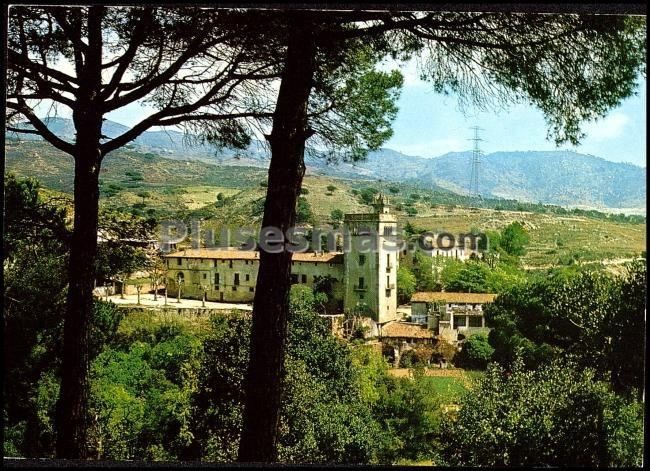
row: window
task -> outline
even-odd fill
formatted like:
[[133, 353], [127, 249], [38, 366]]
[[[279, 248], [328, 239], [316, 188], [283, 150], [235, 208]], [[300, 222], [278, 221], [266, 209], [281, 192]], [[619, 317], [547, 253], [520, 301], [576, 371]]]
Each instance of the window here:
[[291, 284], [297, 284], [298, 282], [298, 275], [296, 274], [291, 274]]
[[218, 287], [220, 283], [220, 277], [219, 273], [215, 273], [214, 278], [214, 285]]
[[232, 291], [236, 291], [237, 289], [236, 285], [235, 287], [234, 285], [232, 288]]
[[363, 277], [359, 277], [359, 283], [358, 285], [359, 289], [364, 289], [365, 287], [365, 281]]
[[213, 263], [214, 267], [217, 267], [217, 260], [215, 260], [217, 259], [213, 260]]
[[181, 258], [177, 258], [177, 265], [180, 265], [178, 266], [182, 265], [182, 260]]
[[359, 266], [363, 266], [365, 263], [366, 259], [365, 255], [361, 254], [359, 256]]
[[207, 274], [205, 273], [203, 273], [203, 279], [207, 279]]
[[229, 260], [229, 268], [231, 268], [232, 270], [233, 266], [233, 261], [231, 260]]
[[250, 275], [248, 274], [247, 273], [245, 277], [246, 281], [250, 281]]
[[482, 317], [480, 316], [470, 316], [469, 319], [469, 327], [482, 327]]
[[454, 316], [454, 328], [463, 327], [465, 327], [466, 326], [467, 316]]
[[387, 271], [390, 271], [391, 267], [391, 263], [390, 254], [387, 254], [387, 259], [386, 257], [387, 263]]
[[249, 291], [252, 292], [254, 292], [254, 287], [249, 287]]
[[239, 273], [235, 273], [234, 276], [234, 285], [236, 286], [240, 284], [240, 280]]
[[390, 276], [387, 276], [386, 279], [387, 288], [390, 289]]
[[385, 292], [386, 297], [390, 297], [391, 295], [391, 289], [389, 288], [390, 289], [386, 289]]
[[303, 283], [307, 283], [307, 275], [304, 275], [304, 273], [301, 277], [301, 282]]

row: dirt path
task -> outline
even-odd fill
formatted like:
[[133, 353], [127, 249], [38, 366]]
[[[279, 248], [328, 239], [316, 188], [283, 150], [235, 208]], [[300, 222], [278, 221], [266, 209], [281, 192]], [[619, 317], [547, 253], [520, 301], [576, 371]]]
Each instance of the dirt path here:
[[[425, 376], [436, 377], [451, 377], [455, 378], [466, 379], [467, 377], [464, 370], [460, 369], [452, 368], [445, 369], [433, 368], [428, 368], [424, 370]], [[406, 368], [392, 368], [388, 370], [389, 374], [395, 377], [408, 377], [412, 376], [412, 369]]]

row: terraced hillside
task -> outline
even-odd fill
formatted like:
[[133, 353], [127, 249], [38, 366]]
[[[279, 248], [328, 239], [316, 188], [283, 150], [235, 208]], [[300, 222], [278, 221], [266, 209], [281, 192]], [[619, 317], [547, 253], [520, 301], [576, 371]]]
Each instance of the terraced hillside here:
[[[368, 180], [349, 180], [310, 174], [305, 177], [303, 195], [317, 225], [329, 223], [331, 212], [337, 209], [352, 213], [371, 210], [362, 200], [371, 192], [382, 191], [390, 196], [394, 211], [402, 225], [408, 222], [417, 227], [436, 232], [464, 233], [476, 228], [481, 231], [501, 229], [513, 221], [520, 221], [530, 232], [530, 244], [523, 263], [531, 267], [568, 263], [571, 259], [581, 261], [620, 260], [635, 256], [645, 250], [645, 219], [637, 217], [616, 217], [594, 212], [584, 215], [559, 208], [497, 200], [481, 202], [486, 207], [470, 208], [467, 198], [447, 192], [425, 190], [412, 185]], [[101, 174], [102, 206], [161, 219], [168, 217], [199, 218], [204, 219], [204, 227], [254, 227], [260, 224], [266, 190], [266, 171], [260, 168], [221, 166], [195, 161], [183, 161], [166, 159], [150, 153], [142, 153], [127, 149], [110, 154], [105, 160]], [[70, 157], [40, 142], [7, 140], [6, 149], [6, 171], [38, 178], [51, 195], [70, 194], [72, 190], [72, 162]]]

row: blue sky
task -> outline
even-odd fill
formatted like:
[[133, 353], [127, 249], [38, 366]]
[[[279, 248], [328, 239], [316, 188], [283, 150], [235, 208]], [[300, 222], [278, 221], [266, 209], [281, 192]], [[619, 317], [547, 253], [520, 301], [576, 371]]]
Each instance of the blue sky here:
[[[487, 153], [498, 151], [558, 150], [555, 143], [546, 139], [547, 128], [542, 113], [531, 105], [517, 105], [504, 112], [483, 112], [473, 109], [466, 109], [464, 114], [460, 111], [456, 97], [445, 97], [432, 91], [431, 86], [419, 80], [414, 65], [408, 64], [401, 69], [405, 77], [405, 84], [399, 102], [400, 110], [393, 126], [395, 134], [384, 146], [409, 155], [433, 157], [449, 152], [471, 149], [472, 126], [483, 127], [481, 149]], [[567, 145], [560, 147], [618, 162], [627, 162], [646, 167], [646, 79], [640, 79], [637, 96], [630, 97], [613, 110], [602, 120], [587, 124], [584, 128], [587, 135], [580, 146], [575, 147]]]
[[[517, 105], [501, 112], [486, 112], [469, 108], [461, 113], [455, 96], [446, 97], [434, 92], [429, 84], [420, 80], [414, 62], [399, 65], [406, 80], [398, 105], [400, 110], [393, 125], [394, 135], [384, 146], [412, 156], [435, 157], [453, 151], [463, 151], [471, 148], [472, 126], [480, 126], [483, 140], [481, 149], [486, 153], [501, 151], [558, 150], [554, 143], [546, 139], [547, 128], [542, 113], [530, 105]], [[646, 80], [640, 77], [636, 96], [629, 97], [619, 106], [611, 110], [605, 118], [584, 127], [587, 135], [579, 147], [566, 145], [559, 148], [597, 156], [614, 162], [627, 162], [646, 167]], [[135, 104], [110, 113], [107, 118], [131, 127], [152, 111]], [[394, 68], [398, 63], [385, 64], [382, 68]]]

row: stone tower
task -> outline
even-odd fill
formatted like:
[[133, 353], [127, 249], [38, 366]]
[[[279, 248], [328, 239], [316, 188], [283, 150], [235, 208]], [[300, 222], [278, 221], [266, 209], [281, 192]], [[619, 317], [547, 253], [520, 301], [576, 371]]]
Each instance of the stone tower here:
[[394, 249], [395, 244], [393, 240], [397, 233], [397, 220], [390, 212], [387, 198], [380, 193], [372, 205], [375, 212], [363, 214], [345, 214], [344, 223], [348, 240], [345, 244], [345, 259], [344, 263], [345, 283], [344, 310], [348, 312], [355, 312], [363, 316], [368, 316], [380, 324], [397, 318], [397, 285], [398, 251]]

